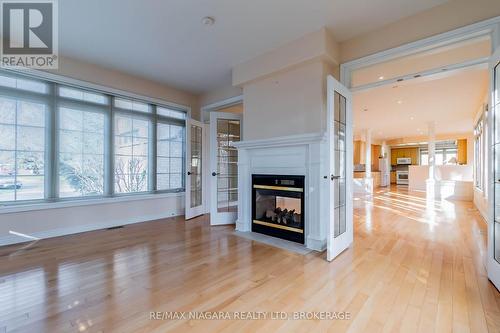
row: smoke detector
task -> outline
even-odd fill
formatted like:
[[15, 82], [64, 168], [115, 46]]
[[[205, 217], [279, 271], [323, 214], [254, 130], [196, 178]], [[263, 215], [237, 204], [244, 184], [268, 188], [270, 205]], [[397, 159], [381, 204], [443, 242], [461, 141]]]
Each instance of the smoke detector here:
[[215, 19], [213, 17], [207, 16], [205, 17], [203, 17], [201, 21], [203, 25], [210, 26], [211, 26], [215, 24]]

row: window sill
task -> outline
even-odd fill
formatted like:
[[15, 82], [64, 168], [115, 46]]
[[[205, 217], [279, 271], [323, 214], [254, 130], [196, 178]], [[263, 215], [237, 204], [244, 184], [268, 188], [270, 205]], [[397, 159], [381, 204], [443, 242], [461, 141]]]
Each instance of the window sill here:
[[110, 204], [147, 200], [159, 199], [163, 198], [184, 196], [185, 192], [169, 192], [167, 193], [149, 193], [133, 195], [127, 195], [111, 197], [95, 198], [71, 200], [64, 200], [53, 202], [46, 202], [12, 205], [0, 205], [0, 214], [19, 213], [17, 212], [35, 211], [53, 209], [67, 208], [83, 206]]

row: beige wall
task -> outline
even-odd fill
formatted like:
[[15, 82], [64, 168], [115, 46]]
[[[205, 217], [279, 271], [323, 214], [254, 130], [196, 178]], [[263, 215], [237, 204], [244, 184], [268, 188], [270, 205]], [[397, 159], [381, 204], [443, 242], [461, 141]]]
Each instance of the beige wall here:
[[262, 79], [279, 72], [284, 72], [288, 71], [292, 68], [301, 66], [306, 63], [316, 62], [320, 60], [338, 64], [339, 52], [338, 45], [325, 27], [316, 31], [303, 36], [285, 45], [279, 46], [272, 50], [243, 63], [234, 66], [233, 71], [233, 85], [238, 86], [243, 86], [248, 83]]
[[202, 107], [234, 97], [241, 96], [243, 93], [242, 88], [229, 85], [206, 93], [201, 95], [199, 99], [199, 103]]
[[244, 85], [244, 115], [243, 128], [244, 140], [263, 139], [298, 134], [317, 132], [322, 131], [322, 111], [324, 107], [323, 91], [324, 87], [324, 67], [322, 62], [314, 62], [283, 73], [279, 73], [262, 80]]
[[199, 110], [198, 96], [170, 87], [166, 85], [121, 72], [68, 58], [61, 57], [59, 63], [59, 70], [49, 72], [67, 77], [126, 91], [145, 96], [159, 99], [191, 107], [192, 118], [199, 119], [200, 115]]
[[500, 1], [496, 0], [453, 0], [420, 13], [390, 24], [349, 40], [345, 41], [340, 44], [340, 61], [342, 63], [387, 49], [392, 48], [464, 26], [490, 18], [500, 16]]

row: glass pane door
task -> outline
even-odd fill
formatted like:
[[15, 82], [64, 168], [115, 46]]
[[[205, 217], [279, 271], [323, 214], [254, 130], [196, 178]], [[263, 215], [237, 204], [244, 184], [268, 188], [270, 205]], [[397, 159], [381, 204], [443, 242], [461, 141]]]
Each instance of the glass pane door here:
[[488, 167], [488, 175], [492, 177], [493, 181], [488, 181], [488, 193], [490, 200], [488, 200], [489, 207], [488, 226], [488, 279], [500, 290], [500, 92], [500, 50], [499, 48], [491, 58], [490, 63], [490, 74], [491, 80], [490, 93], [491, 99], [489, 105], [489, 128], [494, 129], [488, 134], [491, 145], [492, 160]]
[[335, 215], [334, 232], [334, 237], [337, 237], [346, 232], [346, 150], [345, 140], [346, 120], [346, 98], [336, 91], [334, 93], [334, 122], [333, 120], [334, 140], [333, 149], [332, 153], [335, 157], [334, 172], [334, 189], [335, 193], [334, 198]]
[[186, 188], [186, 218], [189, 219], [204, 213], [203, 200], [203, 147], [204, 125], [201, 123], [190, 119], [187, 129], [188, 133], [186, 155], [187, 165]]
[[210, 114], [211, 164], [212, 185], [211, 188], [211, 224], [224, 224], [235, 223], [237, 215], [238, 203], [238, 150], [233, 144], [241, 140], [241, 115], [218, 112], [213, 112]]
[[217, 208], [218, 212], [237, 212], [237, 204], [238, 198], [237, 185], [237, 172], [238, 152], [232, 143], [240, 141], [240, 121], [228, 119], [217, 119], [217, 166]]
[[191, 147], [190, 172], [189, 176], [191, 181], [190, 191], [191, 189], [191, 200], [190, 207], [192, 208], [201, 205], [202, 201], [202, 127], [195, 125], [191, 125], [191, 135], [190, 139]]
[[331, 76], [327, 78], [328, 132], [329, 175], [324, 176], [326, 182], [328, 186], [328, 224], [327, 247], [327, 260], [331, 261], [346, 249], [353, 241], [353, 206], [352, 208], [353, 156], [352, 111], [351, 92]]
[[500, 80], [500, 64], [496, 64], [494, 68], [494, 92], [493, 96], [494, 110], [494, 138], [493, 142], [494, 164], [494, 206], [494, 226], [493, 235], [494, 259], [500, 264], [500, 124], [499, 103], [500, 103], [498, 95]]

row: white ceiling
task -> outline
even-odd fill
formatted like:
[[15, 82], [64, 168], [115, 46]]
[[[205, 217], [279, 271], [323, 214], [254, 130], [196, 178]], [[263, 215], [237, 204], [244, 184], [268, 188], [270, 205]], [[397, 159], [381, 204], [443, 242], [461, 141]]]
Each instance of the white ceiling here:
[[361, 92], [355, 92], [353, 100], [355, 135], [362, 135], [364, 129], [371, 128], [373, 139], [384, 140], [427, 135], [428, 122], [434, 121], [436, 125], [436, 134], [443, 134], [473, 132], [473, 118], [480, 106], [488, 85], [488, 70], [475, 68], [464, 70], [451, 74], [441, 74], [432, 78], [423, 78], [408, 81], [394, 88], [394, 85], [385, 85], [381, 87]]
[[[206, 92], [231, 83], [231, 68], [235, 65], [327, 25], [338, 41], [342, 41], [429, 8], [447, 2], [447, 0], [306, 0], [210, 0], [65, 0], [59, 2], [59, 21], [60, 51], [62, 55], [126, 72], [187, 90], [195, 93]], [[200, 24], [203, 16], [214, 16], [216, 24], [210, 27]]]

